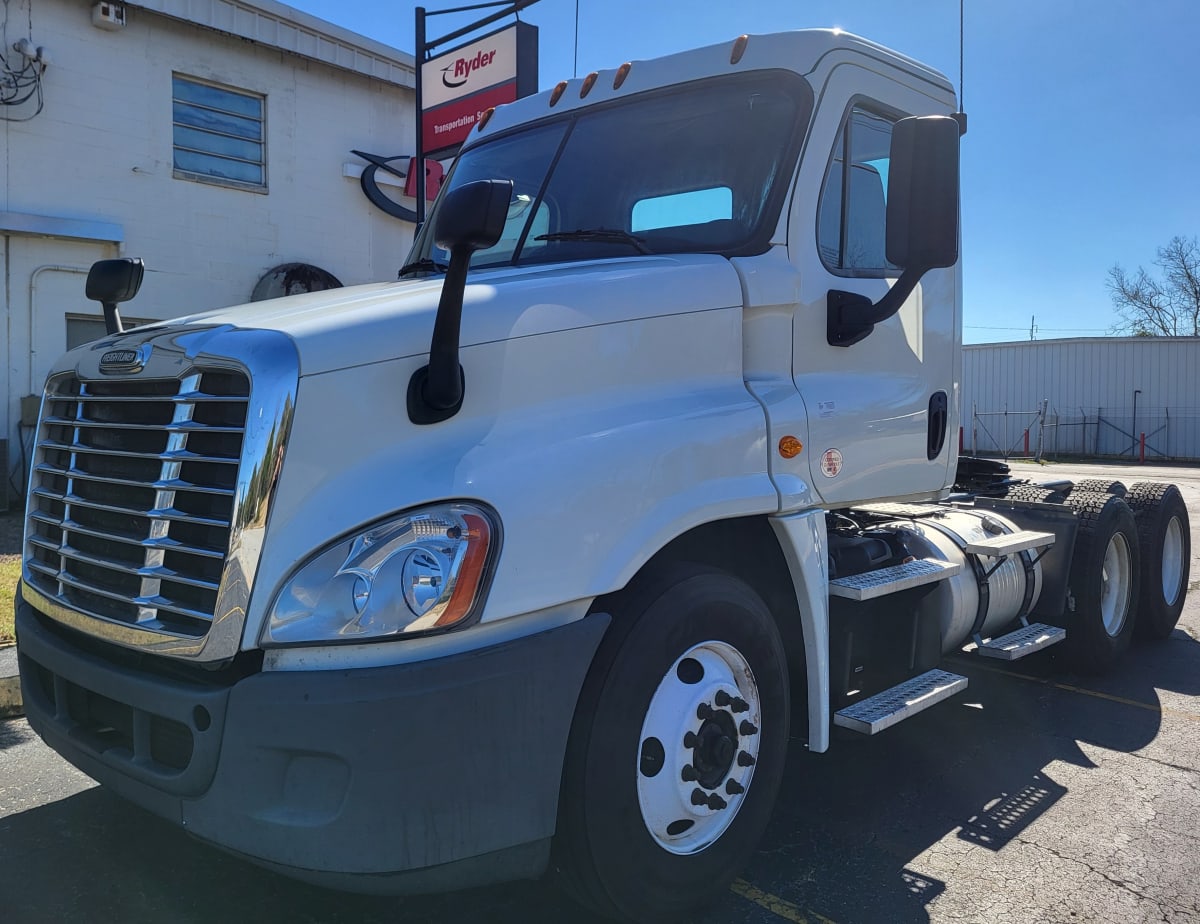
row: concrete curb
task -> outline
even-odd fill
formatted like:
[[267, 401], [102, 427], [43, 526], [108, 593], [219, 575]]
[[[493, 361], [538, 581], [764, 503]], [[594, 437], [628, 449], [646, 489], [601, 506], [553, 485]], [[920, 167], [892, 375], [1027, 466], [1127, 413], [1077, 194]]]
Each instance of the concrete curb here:
[[14, 644], [0, 649], [0, 719], [20, 716], [24, 714], [16, 650]]

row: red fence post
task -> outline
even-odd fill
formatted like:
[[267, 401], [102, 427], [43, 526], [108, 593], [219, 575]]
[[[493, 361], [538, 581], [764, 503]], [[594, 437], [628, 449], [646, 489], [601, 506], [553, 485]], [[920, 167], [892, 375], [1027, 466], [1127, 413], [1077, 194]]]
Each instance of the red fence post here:
[[1029, 430], [1027, 427], [1024, 432], [1024, 453], [1025, 457], [1029, 457]]
[[964, 448], [964, 428], [960, 425], [959, 432], [958, 449], [960, 456], [963, 452]]
[[1140, 435], [1140, 464], [1145, 464], [1145, 452], [1146, 436], [1143, 431]]

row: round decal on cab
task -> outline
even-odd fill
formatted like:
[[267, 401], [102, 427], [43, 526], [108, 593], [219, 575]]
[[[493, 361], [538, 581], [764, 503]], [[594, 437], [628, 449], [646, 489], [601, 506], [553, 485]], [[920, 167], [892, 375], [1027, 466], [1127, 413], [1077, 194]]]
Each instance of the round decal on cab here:
[[843, 463], [843, 457], [841, 451], [835, 448], [829, 448], [823, 454], [821, 460], [821, 471], [824, 476], [831, 478], [835, 477], [840, 473]]

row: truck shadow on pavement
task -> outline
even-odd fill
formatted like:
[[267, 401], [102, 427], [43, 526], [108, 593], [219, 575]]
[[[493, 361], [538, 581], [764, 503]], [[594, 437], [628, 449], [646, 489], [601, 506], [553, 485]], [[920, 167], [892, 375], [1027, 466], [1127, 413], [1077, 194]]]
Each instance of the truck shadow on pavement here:
[[[926, 857], [959, 841], [1000, 854], [1069, 791], [1055, 776], [1055, 763], [1094, 768], [1087, 749], [1132, 752], [1153, 744], [1163, 721], [1158, 689], [1189, 695], [1200, 693], [1200, 646], [1180, 630], [1169, 641], [1135, 648], [1112, 676], [1101, 679], [1059, 675], [1048, 657], [1003, 667], [971, 661], [955, 667], [971, 679], [967, 693], [871, 739], [840, 736], [827, 755], [808, 755], [796, 738], [774, 822], [734, 893], [694, 921], [698, 924], [793, 921], [892, 922], [929, 920], [928, 904], [947, 891], [977, 889], [965, 869], [962, 881], [945, 882], [924, 870]], [[461, 922], [599, 924], [599, 919], [579, 909], [547, 883], [525, 883], [436, 896], [382, 898], [340, 894], [294, 882], [221, 853], [101, 789], [95, 788], [0, 819], [0, 907], [7, 924], [50, 921], [323, 922], [454, 924]], [[0, 748], [23, 743], [32, 734], [22, 722], [0, 723]], [[973, 863], [987, 863], [988, 854], [975, 850]]]
[[[978, 868], [991, 862], [986, 855], [945, 846], [947, 837], [999, 854], [1068, 794], [1053, 765], [1068, 764], [1086, 771], [1098, 767], [1088, 753], [1153, 751], [1163, 725], [1163, 710], [1181, 712], [1160, 702], [1160, 690], [1191, 697], [1200, 693], [1200, 644], [1178, 629], [1168, 641], [1135, 646], [1111, 675], [1099, 678], [1068, 674], [1048, 656], [1006, 665], [964, 657], [955, 659], [949, 668], [970, 677], [966, 693], [887, 731], [876, 739], [838, 734], [828, 755], [808, 755], [796, 739], [775, 822], [745, 877], [758, 889], [790, 904], [806, 919], [863, 922], [928, 922], [928, 904], [950, 889], [981, 889], [970, 869], [963, 868], [962, 881], [945, 882], [923, 871], [922, 854], [969, 854]], [[1200, 718], [1200, 708], [1186, 704], [1188, 724]], [[1087, 830], [1089, 819], [1079, 819], [1078, 830]], [[1064, 811], [1079, 812], [1077, 803]]]

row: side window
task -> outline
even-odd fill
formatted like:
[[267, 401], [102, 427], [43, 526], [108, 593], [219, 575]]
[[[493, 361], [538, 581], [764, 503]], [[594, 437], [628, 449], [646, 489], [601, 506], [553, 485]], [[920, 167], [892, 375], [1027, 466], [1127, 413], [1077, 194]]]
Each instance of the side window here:
[[894, 119], [856, 104], [851, 111], [836, 142], [830, 167], [818, 206], [818, 247], [822, 260], [830, 270], [848, 275], [865, 276], [894, 275], [898, 268], [888, 262], [885, 255], [885, 221], [891, 136]]

